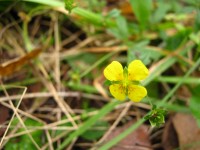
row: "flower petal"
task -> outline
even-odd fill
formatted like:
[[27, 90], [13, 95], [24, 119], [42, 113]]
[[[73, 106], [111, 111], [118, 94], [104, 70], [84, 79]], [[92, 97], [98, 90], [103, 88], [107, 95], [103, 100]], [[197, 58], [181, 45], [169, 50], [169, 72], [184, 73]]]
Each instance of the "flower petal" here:
[[147, 91], [145, 87], [137, 85], [129, 85], [128, 88], [128, 95], [129, 99], [130, 99], [134, 102], [139, 102], [147, 95]]
[[113, 96], [115, 98], [118, 100], [124, 100], [126, 98], [126, 94], [125, 89], [122, 84], [114, 84], [109, 86], [110, 92]]
[[119, 81], [123, 80], [123, 68], [121, 64], [117, 61], [113, 61], [112, 63], [107, 66], [104, 70], [104, 74], [105, 78], [106, 78], [111, 81]]
[[135, 60], [131, 62], [128, 67], [128, 80], [135, 80], [137, 81], [142, 80], [146, 78], [148, 76], [149, 72], [145, 65], [139, 60]]

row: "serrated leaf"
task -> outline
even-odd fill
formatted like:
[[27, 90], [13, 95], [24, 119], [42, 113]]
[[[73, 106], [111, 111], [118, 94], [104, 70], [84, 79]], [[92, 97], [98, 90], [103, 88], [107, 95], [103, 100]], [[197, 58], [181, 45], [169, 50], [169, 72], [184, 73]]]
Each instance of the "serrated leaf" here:
[[128, 62], [129, 64], [132, 60], [137, 59], [139, 59], [146, 65], [150, 63], [151, 61], [155, 61], [161, 57], [161, 54], [149, 48], [147, 48], [147, 46], [149, 43], [149, 41], [145, 41], [147, 40], [143, 41], [142, 41], [136, 44], [131, 44], [133, 45], [129, 47], [128, 52]]
[[150, 120], [149, 121], [152, 127], [153, 126], [160, 126], [160, 125], [165, 123], [165, 120], [166, 110], [165, 110], [161, 108], [157, 108], [157, 107], [158, 106], [154, 105], [153, 104], [151, 112], [143, 118], [146, 120]]
[[65, 7], [69, 12], [69, 14], [72, 10], [73, 9], [76, 7], [74, 1], [75, 0], [67, 0], [63, 1], [65, 2]]

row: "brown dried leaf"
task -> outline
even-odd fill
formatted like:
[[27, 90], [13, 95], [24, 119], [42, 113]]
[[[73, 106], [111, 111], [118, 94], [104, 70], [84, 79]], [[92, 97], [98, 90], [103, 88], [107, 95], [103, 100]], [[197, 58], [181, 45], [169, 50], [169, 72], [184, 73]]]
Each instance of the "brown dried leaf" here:
[[[4, 105], [0, 105], [0, 125], [2, 125], [9, 117], [9, 109], [8, 108], [3, 106]], [[2, 129], [0, 126], [0, 138], [2, 136], [6, 129], [7, 128], [2, 127]]]
[[130, 4], [131, 3], [124, 1], [126, 2], [124, 2], [120, 4], [120, 8], [119, 8], [121, 11], [123, 15], [134, 15], [133, 12], [132, 8]]
[[[122, 149], [131, 150], [143, 150], [145, 148], [149, 148], [149, 150], [151, 149], [151, 146], [149, 138], [148, 130], [148, 126], [144, 125], [141, 125], [140, 127], [133, 132], [128, 135], [127, 137], [122, 140], [115, 146], [110, 149], [113, 150], [124, 150]], [[111, 136], [108, 136], [107, 140], [110, 140], [114, 138], [124, 131], [136, 122], [132, 121], [128, 122], [128, 123], [121, 127], [116, 128], [110, 135]]]
[[193, 116], [189, 114], [177, 113], [174, 117], [172, 121], [178, 136], [179, 144], [180, 148], [186, 150], [199, 150], [200, 148], [200, 143], [199, 145], [200, 137], [200, 129], [199, 129], [196, 121]]
[[24, 56], [21, 57], [8, 62], [3, 64], [0, 64], [0, 75], [1, 77], [6, 76], [7, 76], [13, 73], [17, 70], [19, 69], [25, 64], [32, 59], [38, 56], [42, 50], [40, 49], [37, 49], [33, 50], [29, 53]]
[[174, 127], [172, 122], [172, 118], [171, 118], [166, 122], [162, 137], [162, 146], [164, 149], [165, 150], [173, 150], [178, 147], [179, 143], [178, 142], [178, 138]]

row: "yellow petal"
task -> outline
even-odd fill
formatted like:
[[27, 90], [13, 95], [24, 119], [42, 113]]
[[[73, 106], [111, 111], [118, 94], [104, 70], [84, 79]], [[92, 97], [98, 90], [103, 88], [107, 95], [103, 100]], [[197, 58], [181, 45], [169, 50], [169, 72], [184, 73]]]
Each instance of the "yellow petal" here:
[[131, 62], [128, 67], [128, 80], [135, 80], [137, 81], [142, 80], [146, 78], [148, 76], [149, 72], [145, 65], [139, 60], [135, 60]]
[[122, 85], [123, 84], [114, 84], [109, 86], [110, 92], [113, 96], [115, 99], [120, 100], [124, 100], [126, 98], [126, 94], [125, 89]]
[[104, 74], [105, 78], [106, 78], [111, 81], [118, 81], [123, 80], [123, 68], [121, 64], [117, 61], [113, 61], [112, 63], [107, 66], [104, 70]]
[[129, 99], [130, 99], [134, 102], [139, 102], [147, 95], [147, 91], [145, 87], [137, 85], [129, 85], [128, 88], [128, 95]]

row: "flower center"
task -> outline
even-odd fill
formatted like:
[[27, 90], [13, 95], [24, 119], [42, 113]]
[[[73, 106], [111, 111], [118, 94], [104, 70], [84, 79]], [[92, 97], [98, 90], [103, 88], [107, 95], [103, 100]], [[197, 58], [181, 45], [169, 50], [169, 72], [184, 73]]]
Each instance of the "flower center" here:
[[123, 83], [123, 87], [126, 88], [127, 88], [127, 87], [130, 83], [131, 82], [127, 79], [129, 78], [124, 78]]

